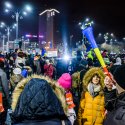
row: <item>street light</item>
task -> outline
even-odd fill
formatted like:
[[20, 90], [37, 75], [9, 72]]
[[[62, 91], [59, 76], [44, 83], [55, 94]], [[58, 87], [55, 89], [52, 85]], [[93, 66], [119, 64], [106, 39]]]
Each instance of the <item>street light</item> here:
[[[13, 26], [8, 26], [3, 22], [1, 22], [0, 25], [1, 28], [4, 28], [5, 27], [6, 32], [7, 30], [7, 52], [10, 52], [8, 51], [9, 47], [9, 43], [10, 39], [9, 40], [10, 35], [10, 31], [13, 30], [11, 29], [15, 27], [15, 23]], [[4, 50], [4, 43], [3, 41], [3, 52]], [[2, 36], [4, 37], [3, 40], [4, 41], [5, 37], [6, 36]]]
[[11, 3], [10, 3], [6, 1], [5, 4], [6, 7], [10, 9], [11, 7], [12, 9], [12, 7]]
[[100, 32], [98, 35], [99, 37], [103, 35], [101, 34]]
[[11, 3], [8, 2], [6, 3], [5, 4], [6, 7], [5, 12], [9, 12], [10, 11], [14, 13], [15, 15], [16, 16], [12, 15], [12, 17], [16, 19], [16, 42], [18, 39], [19, 25], [18, 27], [19, 23], [18, 25], [19, 21], [19, 17], [21, 20], [22, 18], [21, 14], [24, 13], [22, 14], [27, 15], [27, 12], [31, 12], [32, 9], [31, 6], [27, 5], [23, 8], [25, 9], [17, 10], [16, 11], [12, 9], [12, 7]]

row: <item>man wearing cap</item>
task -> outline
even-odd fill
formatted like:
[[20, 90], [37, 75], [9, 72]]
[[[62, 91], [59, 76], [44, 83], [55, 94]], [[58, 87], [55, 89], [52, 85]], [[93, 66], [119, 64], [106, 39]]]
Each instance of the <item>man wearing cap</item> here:
[[116, 86], [117, 97], [114, 99], [110, 98], [112, 99], [109, 100], [114, 102], [113, 105], [113, 110], [109, 111], [108, 112], [106, 116], [106, 119], [104, 121], [104, 125], [125, 125], [125, 65], [120, 65], [122, 66], [117, 67], [115, 71], [113, 73], [114, 79], [112, 76], [112, 82], [113, 80], [112, 84], [111, 81], [108, 76], [106, 77], [105, 78], [104, 82], [107, 88], [113, 89], [111, 88], [111, 84], [113, 87], [113, 82], [114, 84], [115, 82]]

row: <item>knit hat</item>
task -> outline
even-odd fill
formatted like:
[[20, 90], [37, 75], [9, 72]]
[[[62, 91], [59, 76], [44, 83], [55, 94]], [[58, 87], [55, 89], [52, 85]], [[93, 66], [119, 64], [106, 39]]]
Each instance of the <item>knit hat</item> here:
[[122, 65], [116, 68], [116, 69], [113, 74], [114, 76], [114, 78], [119, 86], [124, 89], [125, 89], [125, 64], [123, 65]]
[[65, 89], [70, 89], [71, 87], [71, 77], [69, 73], [66, 73], [62, 74], [62, 76], [58, 79], [58, 83]]

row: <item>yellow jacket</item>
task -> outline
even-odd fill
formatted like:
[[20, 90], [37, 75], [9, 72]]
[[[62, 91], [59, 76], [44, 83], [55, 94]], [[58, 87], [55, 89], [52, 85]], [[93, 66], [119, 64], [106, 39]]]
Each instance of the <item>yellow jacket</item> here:
[[82, 119], [84, 122], [85, 120], [84, 125], [102, 125], [103, 123], [105, 109], [104, 106], [104, 96], [100, 95], [97, 96], [93, 98], [89, 93], [90, 92], [85, 92], [85, 98], [80, 101], [80, 107], [78, 115], [79, 121], [79, 125], [82, 125]]
[[80, 103], [77, 119], [78, 119], [78, 124], [81, 125], [102, 125], [103, 123], [104, 116], [105, 110], [104, 105], [105, 107], [104, 100], [104, 95], [102, 91], [99, 92], [99, 95], [98, 95], [94, 97], [88, 92], [87, 87], [91, 78], [92, 78], [93, 74], [95, 73], [99, 75], [101, 79], [100, 80], [100, 84], [103, 90], [104, 84], [104, 75], [101, 69], [99, 68], [93, 68], [88, 71], [87, 72], [84, 77], [83, 79], [84, 91], [82, 94], [82, 97]]

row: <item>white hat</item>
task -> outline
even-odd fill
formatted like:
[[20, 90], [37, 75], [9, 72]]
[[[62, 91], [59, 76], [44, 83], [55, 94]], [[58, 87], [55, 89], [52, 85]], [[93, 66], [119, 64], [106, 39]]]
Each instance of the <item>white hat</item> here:
[[20, 74], [21, 74], [21, 69], [19, 68], [15, 68], [13, 71], [13, 73], [17, 75]]

